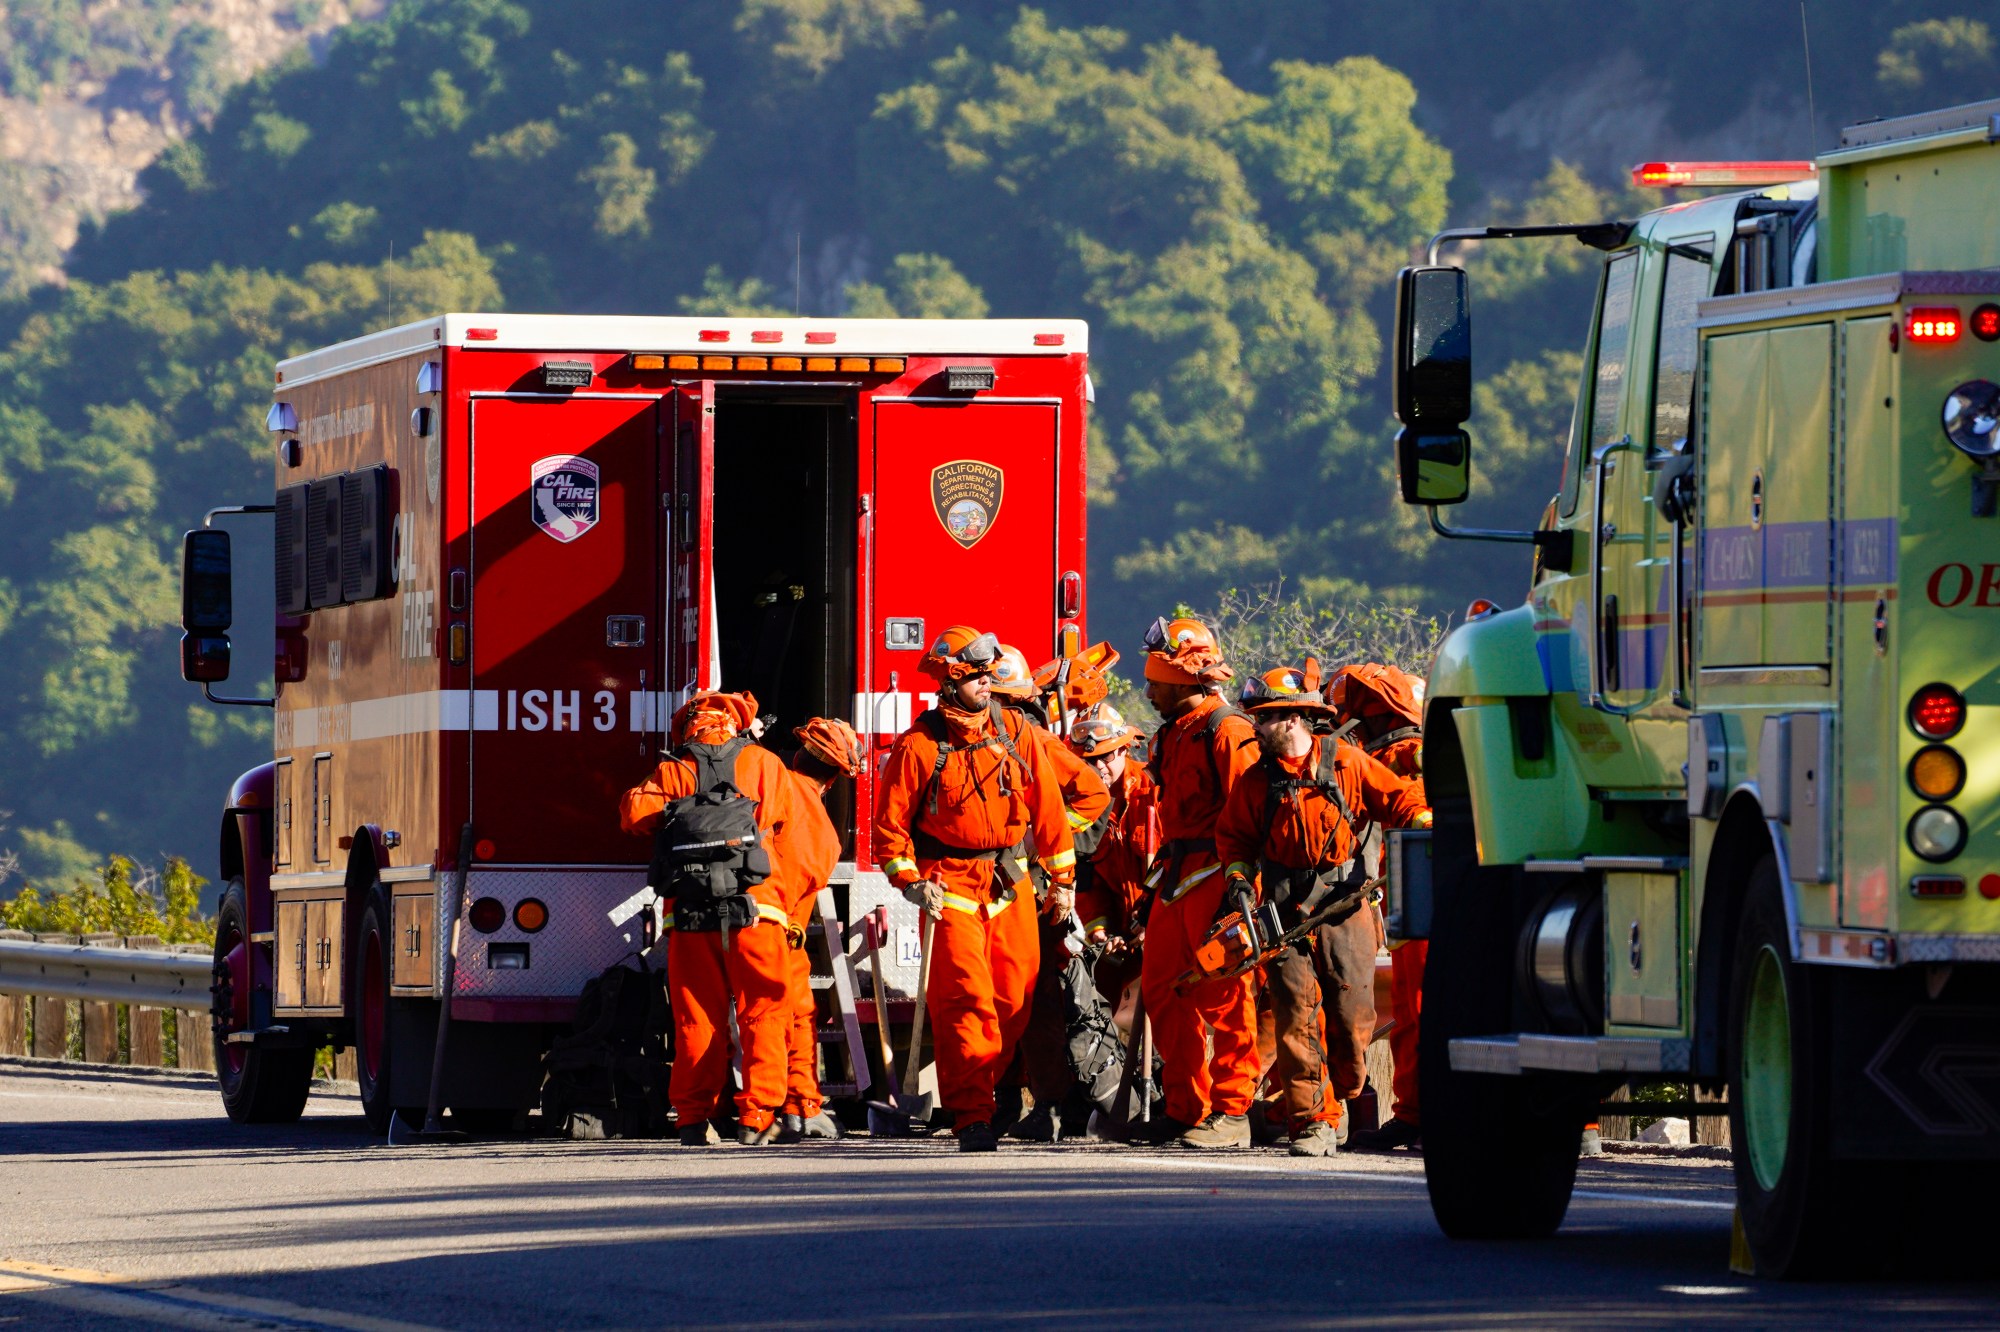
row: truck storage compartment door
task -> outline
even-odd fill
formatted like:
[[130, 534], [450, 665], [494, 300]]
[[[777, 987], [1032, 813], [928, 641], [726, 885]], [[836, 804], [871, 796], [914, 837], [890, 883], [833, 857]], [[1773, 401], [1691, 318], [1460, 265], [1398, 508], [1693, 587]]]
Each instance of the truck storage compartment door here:
[[721, 689], [718, 639], [715, 627], [713, 549], [713, 496], [715, 421], [714, 381], [699, 381], [676, 390], [674, 397], [674, 448], [671, 469], [672, 536], [671, 541], [672, 585], [668, 658], [669, 713], [695, 689]]
[[515, 864], [627, 864], [647, 861], [648, 844], [619, 830], [618, 799], [658, 758], [656, 693], [661, 677], [659, 555], [660, 544], [659, 407], [654, 399], [569, 397], [476, 399], [472, 427], [472, 819], [481, 839], [493, 843], [492, 861]]
[[856, 721], [861, 730], [891, 735], [906, 727], [931, 685], [918, 671], [918, 660], [939, 631], [955, 623], [970, 623], [1021, 649], [1032, 667], [1054, 655], [1057, 618], [1058, 405], [1052, 401], [909, 400], [876, 398], [873, 405], [874, 450], [870, 622], [872, 680], [864, 681]]

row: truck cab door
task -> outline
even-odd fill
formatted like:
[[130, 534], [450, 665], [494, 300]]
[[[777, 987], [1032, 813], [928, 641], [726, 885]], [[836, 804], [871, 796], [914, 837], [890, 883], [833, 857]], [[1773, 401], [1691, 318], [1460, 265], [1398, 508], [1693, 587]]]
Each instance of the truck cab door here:
[[672, 397], [673, 427], [670, 503], [672, 589], [668, 604], [670, 634], [665, 723], [693, 691], [721, 689], [714, 592], [713, 541], [715, 414], [715, 382], [704, 380], [678, 386]]

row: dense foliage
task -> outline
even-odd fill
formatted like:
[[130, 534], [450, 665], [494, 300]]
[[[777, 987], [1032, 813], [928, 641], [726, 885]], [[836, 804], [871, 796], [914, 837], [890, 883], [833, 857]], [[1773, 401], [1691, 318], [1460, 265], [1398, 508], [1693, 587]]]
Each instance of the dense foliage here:
[[[1525, 582], [1526, 561], [1438, 543], [1392, 500], [1381, 368], [1386, 283], [1424, 237], [1451, 219], [1595, 219], [1652, 205], [1613, 185], [1615, 166], [1708, 134], [1765, 157], [1810, 151], [1799, 14], [1788, 7], [1639, 0], [1612, 27], [1555, 0], [1463, 6], [1428, 0], [998, 4], [883, 0], [761, 0], [651, 7], [615, 0], [401, 0], [382, 21], [343, 29], [317, 63], [290, 61], [238, 89], [146, 173], [147, 203], [87, 236], [69, 263], [75, 282], [0, 315], [0, 741], [10, 756], [0, 786], [28, 872], [60, 880], [109, 846], [202, 852], [219, 792], [264, 744], [257, 721], [199, 706], [172, 674], [172, 539], [210, 504], [262, 494], [271, 484], [260, 417], [273, 356], [441, 306], [597, 311], [742, 310], [953, 316], [1081, 315], [1093, 323], [1093, 569], [1100, 628], [1125, 643], [1157, 607], [1218, 605], [1224, 589], [1288, 583], [1329, 615], [1366, 598], [1445, 611], [1477, 591], [1505, 598]], [[1526, 523], [1551, 493], [1593, 280], [1587, 250], [1499, 246], [1472, 259], [1480, 297], [1479, 489], [1468, 520]], [[1991, 31], [1952, 0], [1820, 0], [1809, 10], [1819, 123], [1971, 96], [1997, 72]], [[31, 0], [7, 8], [0, 49], [11, 88], [113, 64], [79, 0]]]

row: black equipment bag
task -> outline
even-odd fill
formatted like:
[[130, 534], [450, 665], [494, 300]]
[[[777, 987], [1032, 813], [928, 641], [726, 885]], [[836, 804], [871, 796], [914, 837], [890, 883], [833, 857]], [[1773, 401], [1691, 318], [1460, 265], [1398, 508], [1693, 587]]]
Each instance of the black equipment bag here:
[[679, 756], [696, 767], [695, 792], [667, 804], [656, 832], [654, 856], [648, 879], [658, 894], [675, 902], [675, 929], [712, 932], [747, 927], [757, 919], [756, 905], [747, 890], [769, 877], [771, 866], [757, 819], [758, 803], [741, 792], [734, 783], [735, 760], [752, 738], [741, 734], [721, 746], [693, 742], [682, 747]]
[[671, 1064], [671, 1025], [665, 971], [650, 969], [643, 955], [634, 954], [587, 981], [581, 993], [577, 1015], [568, 1032], [555, 1038], [544, 1057], [543, 1113], [545, 1121], [580, 1139], [658, 1137], [667, 1130], [669, 1073]]

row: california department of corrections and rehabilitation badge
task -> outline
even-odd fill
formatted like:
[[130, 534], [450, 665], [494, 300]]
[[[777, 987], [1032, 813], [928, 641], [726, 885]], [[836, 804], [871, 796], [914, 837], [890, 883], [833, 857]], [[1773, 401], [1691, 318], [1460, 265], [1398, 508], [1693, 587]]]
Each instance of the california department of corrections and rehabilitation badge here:
[[935, 512], [949, 535], [963, 548], [970, 549], [984, 537], [997, 519], [1004, 488], [1004, 473], [997, 466], [973, 460], [957, 460], [941, 464], [932, 470], [931, 489]]

